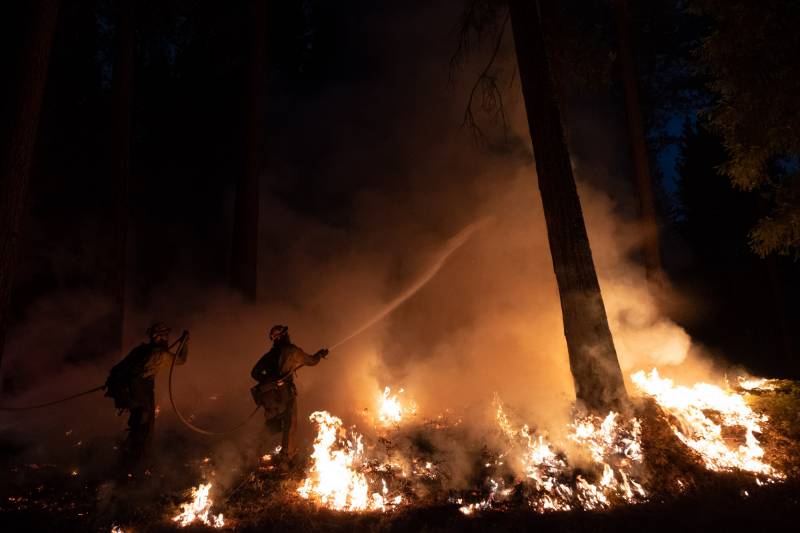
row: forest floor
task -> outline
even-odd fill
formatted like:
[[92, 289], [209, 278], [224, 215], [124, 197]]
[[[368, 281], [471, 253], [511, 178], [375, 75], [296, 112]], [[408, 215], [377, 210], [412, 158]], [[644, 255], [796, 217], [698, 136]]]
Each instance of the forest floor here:
[[[780, 390], [749, 395], [748, 403], [771, 420], [760, 437], [770, 463], [785, 475], [784, 479], [766, 482], [761, 478], [741, 471], [712, 472], [671, 433], [668, 416], [654, 402], [640, 402], [636, 413], [643, 421], [642, 448], [649, 473], [645, 484], [647, 498], [636, 504], [623, 503], [594, 511], [578, 510], [538, 513], [522, 500], [511, 499], [465, 515], [446, 493], [383, 512], [340, 512], [326, 509], [296, 494], [308, 465], [300, 465], [295, 471], [281, 475], [263, 466], [241, 474], [223, 493], [215, 496], [214, 511], [224, 512], [225, 524], [221, 530], [254, 531], [528, 531], [533, 530], [566, 531], [727, 531], [796, 530], [800, 521], [800, 385], [787, 382]], [[157, 469], [138, 479], [105, 480], [103, 471], [79, 471], [57, 464], [21, 464], [14, 459], [18, 451], [0, 435], [3, 475], [0, 485], [0, 528], [3, 532], [32, 531], [115, 531], [202, 531], [214, 529], [197, 523], [181, 529], [172, 519], [186, 500], [187, 479], [198, 479], [198, 463], [185, 462], [162, 472]], [[475, 492], [484, 490], [476, 483]]]

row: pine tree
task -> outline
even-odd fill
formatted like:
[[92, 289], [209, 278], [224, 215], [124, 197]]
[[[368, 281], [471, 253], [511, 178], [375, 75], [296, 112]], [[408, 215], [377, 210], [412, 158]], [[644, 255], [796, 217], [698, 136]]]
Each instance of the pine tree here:
[[542, 15], [539, 8], [552, 8], [550, 1], [511, 0], [509, 6], [520, 77], [527, 114], [551, 252], [560, 298], [571, 369], [577, 398], [592, 410], [601, 412], [618, 407], [626, 397], [624, 382], [609, 326], [597, 277], [563, 130], [561, 114], [553, 85], [542, 25]]

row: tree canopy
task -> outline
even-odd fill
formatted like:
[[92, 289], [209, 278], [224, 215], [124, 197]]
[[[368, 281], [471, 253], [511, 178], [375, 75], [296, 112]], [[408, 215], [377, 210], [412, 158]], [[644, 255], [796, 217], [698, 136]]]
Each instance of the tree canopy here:
[[800, 3], [790, 0], [771, 0], [767, 2], [752, 2], [744, 0], [695, 0], [691, 6], [692, 10], [709, 18], [712, 25], [711, 33], [704, 39], [699, 50], [699, 58], [709, 72], [711, 89], [718, 98], [709, 111], [711, 125], [721, 135], [728, 159], [720, 166], [720, 171], [729, 177], [734, 186], [744, 190], [760, 192], [768, 201], [768, 208], [749, 233], [751, 248], [762, 256], [772, 253], [800, 255], [800, 169], [797, 158], [800, 153], [800, 101], [797, 96], [800, 92], [800, 33], [796, 27], [800, 17]]

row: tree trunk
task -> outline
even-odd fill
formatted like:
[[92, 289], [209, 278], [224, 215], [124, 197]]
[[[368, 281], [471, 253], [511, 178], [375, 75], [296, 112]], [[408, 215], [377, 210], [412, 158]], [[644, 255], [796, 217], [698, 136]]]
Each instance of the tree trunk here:
[[17, 96], [16, 112], [3, 165], [2, 183], [0, 183], [0, 366], [2, 361], [9, 316], [10, 301], [17, 256], [21, 219], [25, 208], [28, 185], [51, 49], [56, 25], [59, 6], [59, 0], [41, 0], [32, 7], [34, 20], [32, 29], [26, 36], [23, 65]]
[[136, 41], [135, 37], [134, 8], [134, 0], [119, 0], [118, 10], [118, 41], [117, 60], [114, 68], [112, 86], [113, 111], [114, 115], [113, 134], [115, 201], [114, 211], [115, 221], [114, 257], [109, 290], [114, 296], [114, 304], [112, 320], [112, 338], [115, 350], [121, 353], [124, 333], [128, 230], [129, 214], [129, 188], [131, 168], [131, 112]]
[[653, 181], [651, 173], [641, 110], [635, 62], [634, 58], [631, 16], [627, 0], [614, 0], [620, 72], [622, 80], [628, 127], [628, 131], [635, 181], [639, 202], [640, 222], [643, 229], [643, 257], [648, 281], [660, 287], [664, 281], [661, 261], [658, 226], [653, 189]]
[[577, 399], [592, 411], [602, 412], [619, 407], [626, 397], [624, 382], [609, 327], [596, 273], [565, 139], [561, 116], [553, 86], [543, 33], [539, 8], [540, 2], [525, 0], [510, 0], [510, 12], [520, 77], [534, 152], [537, 172], [552, 258], [561, 302], [565, 334]]
[[266, 0], [250, 0], [249, 11], [250, 56], [247, 77], [245, 164], [237, 182], [235, 205], [231, 274], [231, 285], [240, 291], [246, 299], [254, 302], [257, 298], [258, 233], [259, 205], [259, 179], [263, 168], [266, 84]]

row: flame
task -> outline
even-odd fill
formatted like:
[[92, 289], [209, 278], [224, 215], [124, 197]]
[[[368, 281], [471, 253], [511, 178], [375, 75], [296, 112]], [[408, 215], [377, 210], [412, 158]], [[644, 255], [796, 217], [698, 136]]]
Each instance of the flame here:
[[737, 379], [739, 388], [748, 391], [758, 390], [761, 391], [766, 391], [775, 390], [777, 387], [776, 383], [772, 380], [764, 378], [747, 378], [740, 376]]
[[365, 461], [363, 437], [355, 431], [346, 432], [340, 419], [323, 410], [311, 414], [310, 419], [316, 426], [318, 432], [313, 445], [312, 464], [307, 477], [298, 489], [298, 493], [305, 499], [313, 499], [325, 507], [341, 511], [382, 511], [402, 503], [402, 495], [390, 495], [385, 479], [378, 477], [368, 477], [369, 469]]
[[379, 415], [379, 419], [385, 426], [393, 423], [399, 423], [402, 419], [402, 408], [396, 394], [395, 396], [390, 396], [390, 387], [386, 386], [380, 399]]
[[211, 507], [213, 503], [209, 497], [209, 492], [212, 485], [210, 482], [191, 489], [191, 493], [192, 501], [181, 504], [181, 513], [175, 516], [172, 520], [179, 523], [180, 527], [185, 527], [199, 521], [208, 526], [216, 528], [220, 528], [224, 526], [225, 522], [222, 514], [215, 515], [211, 514]]
[[378, 418], [377, 422], [384, 427], [400, 424], [405, 415], [416, 415], [416, 404], [411, 400], [405, 407], [401, 403], [398, 394], [402, 394], [405, 390], [400, 388], [397, 394], [391, 395], [391, 390], [387, 385], [378, 397]]
[[[649, 374], [639, 371], [631, 376], [635, 385], [646, 394], [654, 398], [657, 403], [676, 418], [680, 425], [672, 424], [672, 430], [681, 441], [700, 455], [707, 468], [714, 471], [742, 470], [776, 479], [785, 477], [771, 466], [763, 462], [764, 451], [755, 435], [762, 432], [762, 424], [767, 423], [768, 417], [756, 413], [746, 404], [744, 396], [707, 383], [697, 383], [691, 387], [675, 386], [671, 379], [661, 378], [657, 370], [653, 369]], [[722, 432], [724, 428], [744, 428], [744, 443], [737, 446], [727, 444]], [[763, 383], [757, 380], [747, 384], [753, 387], [761, 387]]]
[[[535, 492], [529, 499], [530, 505], [540, 512], [553, 511], [565, 511], [577, 508], [592, 510], [609, 507], [614, 499], [632, 503], [645, 500], [646, 493], [642, 485], [633, 478], [632, 471], [643, 459], [641, 448], [641, 422], [635, 418], [624, 424], [618, 423], [618, 413], [611, 412], [604, 418], [589, 416], [576, 419], [569, 427], [568, 439], [589, 451], [591, 459], [603, 473], [594, 484], [578, 474], [572, 482], [571, 468], [565, 455], [556, 451], [544, 435], [534, 434], [528, 425], [523, 425], [518, 431], [514, 428], [497, 395], [495, 401], [496, 420], [501, 432], [512, 446], [512, 454], [521, 467], [527, 482], [531, 485]], [[472, 506], [459, 509], [466, 514], [470, 514], [489, 505], [493, 499], [497, 499], [495, 481], [490, 479], [493, 489], [489, 499]]]
[[[642, 421], [634, 417], [625, 417], [613, 411], [604, 416], [589, 415], [576, 417], [566, 426], [563, 441], [553, 441], [545, 434], [527, 425], [515, 422], [495, 394], [495, 419], [504, 443], [500, 449], [488, 450], [480, 501], [456, 492], [450, 499], [465, 516], [501, 506], [513, 495], [524, 494], [528, 504], [537, 512], [607, 509], [617, 504], [646, 502], [649, 494], [641, 481], [646, 473], [642, 445]], [[398, 483], [414, 498], [416, 482], [426, 482], [447, 475], [447, 468], [431, 457], [398, 456], [400, 448], [389, 447], [384, 456], [365, 446], [364, 437], [353, 429], [345, 429], [340, 419], [323, 410], [312, 414], [310, 418], [317, 428], [311, 467], [297, 491], [301, 497], [338, 511], [387, 511], [407, 502], [396, 488]], [[744, 395], [701, 382], [690, 388], [675, 386], [654, 371], [647, 375], [640, 371], [632, 376], [633, 382], [672, 416], [674, 433], [688, 446], [698, 452], [710, 470], [743, 470], [759, 474], [758, 484], [785, 477], [763, 461], [764, 451], [756, 438], [768, 417], [752, 412], [744, 400]], [[396, 393], [386, 386], [378, 396], [379, 408], [376, 423], [397, 428], [407, 413], [415, 413], [415, 407], [405, 407]], [[757, 389], [767, 390], [768, 380], [739, 380], [740, 390]], [[435, 430], [458, 426], [441, 415], [423, 427]], [[731, 445], [724, 438], [734, 426], [739, 430], [742, 442]], [[683, 481], [677, 480], [678, 491], [684, 489]], [[430, 489], [422, 486], [423, 496]]]

